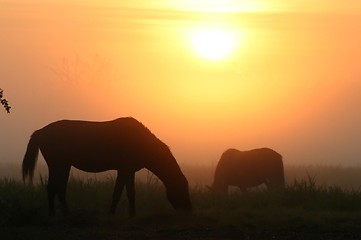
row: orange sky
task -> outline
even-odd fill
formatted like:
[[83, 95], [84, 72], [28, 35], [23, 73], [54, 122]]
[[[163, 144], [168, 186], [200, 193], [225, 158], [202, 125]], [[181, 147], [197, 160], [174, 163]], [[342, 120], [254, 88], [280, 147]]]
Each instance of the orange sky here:
[[[268, 146], [283, 154], [286, 164], [324, 164], [359, 165], [361, 158], [361, 109], [359, 105], [361, 101], [361, 3], [355, 0], [343, 5], [340, 1], [280, 1], [216, 1], [147, 1], [141, 0], [120, 4], [116, 1], [64, 1], [60, 4], [55, 1], [0, 1], [0, 85], [13, 110], [10, 115], [0, 113], [0, 161], [21, 162], [28, 138], [32, 131], [56, 120], [63, 119], [107, 120], [130, 115], [141, 121], [170, 146], [179, 161], [193, 163], [215, 163], [222, 152], [227, 148], [247, 149]], [[236, 46], [229, 57], [222, 60], [212, 61], [202, 58], [191, 45], [192, 34], [203, 28], [227, 29], [238, 35]]]

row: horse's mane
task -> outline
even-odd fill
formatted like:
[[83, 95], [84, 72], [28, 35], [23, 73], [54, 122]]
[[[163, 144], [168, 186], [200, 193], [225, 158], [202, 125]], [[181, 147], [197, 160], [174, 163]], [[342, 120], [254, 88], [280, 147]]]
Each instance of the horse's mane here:
[[127, 117], [123, 118], [118, 118], [113, 121], [121, 121], [126, 120], [132, 122], [140, 127], [144, 129], [144, 132], [149, 134], [149, 136], [148, 137], [161, 143], [167, 150], [171, 151], [170, 147], [166, 144], [160, 139], [147, 127], [141, 122], [136, 119], [132, 117]]

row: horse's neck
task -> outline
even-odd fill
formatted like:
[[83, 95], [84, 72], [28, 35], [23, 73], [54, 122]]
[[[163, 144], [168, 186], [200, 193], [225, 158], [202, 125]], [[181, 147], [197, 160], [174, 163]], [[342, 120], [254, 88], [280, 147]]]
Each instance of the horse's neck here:
[[158, 164], [155, 166], [151, 166], [147, 167], [148, 169], [149, 170], [154, 174], [163, 182], [166, 187], [173, 184], [174, 182], [173, 180], [177, 178], [181, 173], [180, 169], [178, 165], [174, 159], [174, 162], [169, 162], [166, 164]]

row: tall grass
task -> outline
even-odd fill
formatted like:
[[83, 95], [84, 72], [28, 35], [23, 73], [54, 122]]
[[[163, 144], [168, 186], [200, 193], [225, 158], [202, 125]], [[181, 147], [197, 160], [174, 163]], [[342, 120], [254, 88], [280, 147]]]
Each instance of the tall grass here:
[[143, 170], [136, 174], [136, 201], [137, 217], [133, 219], [128, 218], [128, 201], [123, 193], [115, 217], [109, 217], [107, 213], [110, 205], [116, 176], [114, 171], [101, 174], [88, 174], [72, 169], [68, 185], [67, 198], [70, 210], [69, 216], [63, 217], [57, 206], [56, 218], [49, 218], [46, 192], [47, 176], [47, 167], [40, 164], [35, 174], [36, 180], [33, 186], [23, 184], [20, 175], [20, 167], [0, 165], [0, 239], [7, 239], [39, 239], [51, 238], [56, 239], [174, 239], [232, 239], [249, 238], [304, 239], [315, 237], [314, 233], [324, 239], [361, 239], [361, 180], [361, 167], [306, 166], [285, 166], [286, 180], [286, 188], [278, 191], [268, 191], [263, 187], [252, 189], [242, 193], [237, 188], [231, 188], [227, 196], [214, 195], [208, 188], [213, 179], [214, 167], [210, 166], [199, 167], [188, 165], [181, 166], [190, 184], [190, 194], [194, 212], [189, 216], [176, 214], [166, 197], [165, 189], [160, 180], [148, 171]]
[[[286, 185], [285, 189], [276, 191], [269, 191], [263, 188], [250, 190], [244, 192], [232, 191], [226, 196], [216, 195], [206, 187], [198, 186], [191, 187], [190, 192], [191, 197], [194, 207], [195, 213], [200, 214], [233, 211], [250, 211], [254, 210], [261, 211], [269, 209], [302, 209], [308, 211], [361, 211], [361, 192], [357, 190], [350, 190], [335, 186], [318, 186], [314, 177], [309, 176], [308, 180], [304, 180], [300, 181], [296, 180], [292, 183]], [[39, 216], [47, 216], [47, 208], [46, 182], [39, 182], [33, 186], [25, 185], [20, 181], [6, 178], [0, 179], [0, 213], [2, 217], [0, 220], [4, 223], [5, 216], [14, 217], [14, 212], [18, 217], [35, 214]], [[85, 212], [90, 212], [95, 215], [102, 215], [106, 213], [110, 204], [114, 185], [115, 179], [109, 178], [105, 180], [98, 180], [91, 179], [85, 180], [74, 178], [70, 178], [68, 185], [67, 198], [71, 209], [78, 213]], [[166, 198], [165, 189], [163, 185], [158, 179], [150, 175], [147, 181], [136, 180], [136, 201], [138, 213], [143, 216], [154, 214], [161, 212], [171, 212], [173, 211]], [[128, 203], [124, 193], [118, 208], [118, 215], [128, 216], [127, 207]]]
[[[215, 195], [205, 186], [191, 186], [190, 193], [194, 209], [191, 215], [177, 215], [167, 200], [164, 187], [160, 181], [149, 173], [144, 180], [137, 179], [136, 184], [136, 197], [137, 217], [133, 219], [128, 218], [127, 200], [123, 194], [115, 217], [108, 217], [107, 210], [110, 205], [115, 179], [111, 177], [99, 180], [91, 179], [81, 179], [73, 177], [69, 180], [67, 197], [70, 209], [70, 216], [63, 217], [58, 210], [56, 218], [48, 218], [46, 187], [46, 180], [40, 181], [33, 186], [24, 185], [21, 181], [7, 178], [0, 179], [0, 232], [9, 239], [23, 238], [34, 239], [49, 237], [56, 239], [171, 239], [214, 239], [265, 238], [279, 238], [284, 235], [288, 239], [303, 239], [313, 236], [315, 232], [324, 236], [342, 236], [338, 239], [361, 237], [361, 192], [357, 190], [351, 190], [335, 186], [318, 185], [315, 177], [310, 176], [305, 180], [295, 180], [287, 185], [283, 190], [268, 191], [263, 188], [253, 189], [242, 193], [238, 191], [231, 191], [227, 196]], [[29, 229], [34, 232], [29, 238]]]

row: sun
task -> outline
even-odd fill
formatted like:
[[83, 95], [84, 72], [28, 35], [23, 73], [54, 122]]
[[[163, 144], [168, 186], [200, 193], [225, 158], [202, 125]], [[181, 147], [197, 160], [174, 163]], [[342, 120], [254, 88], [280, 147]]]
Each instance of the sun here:
[[194, 31], [191, 37], [191, 42], [194, 49], [200, 56], [208, 60], [219, 60], [224, 59], [230, 56], [234, 52], [236, 45], [236, 37], [235, 33], [230, 30], [220, 29], [205, 28]]

